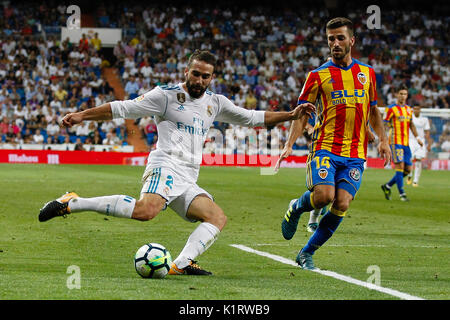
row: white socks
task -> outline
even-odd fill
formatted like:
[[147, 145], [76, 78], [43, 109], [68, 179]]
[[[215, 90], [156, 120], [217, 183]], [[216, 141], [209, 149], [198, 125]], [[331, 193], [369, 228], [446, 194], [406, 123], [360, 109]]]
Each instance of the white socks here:
[[422, 167], [422, 162], [420, 161], [416, 161], [414, 167], [414, 176], [413, 183], [414, 183], [418, 184], [421, 173]]
[[322, 209], [315, 209], [310, 212], [310, 216], [308, 224], [314, 223], [318, 223], [319, 219], [320, 213]]
[[[69, 201], [69, 208], [71, 212], [88, 211], [94, 211], [100, 213], [117, 217], [131, 218], [135, 205], [137, 199], [124, 195], [114, 195], [112, 196], [107, 196], [91, 198], [74, 198]], [[177, 258], [173, 261], [179, 269], [183, 269], [193, 260], [207, 250], [216, 240], [220, 232], [218, 228], [211, 223], [203, 222], [195, 229], [189, 237], [185, 246]]]
[[203, 222], [195, 229], [189, 237], [185, 246], [177, 258], [173, 261], [177, 267], [177, 268], [182, 269], [189, 265], [189, 260], [193, 260], [207, 250], [216, 240], [220, 232], [220, 230], [215, 226], [207, 222]]
[[71, 212], [88, 211], [94, 211], [100, 213], [117, 217], [131, 218], [135, 206], [136, 200], [130, 196], [122, 195], [115, 195], [111, 196], [107, 196], [90, 198], [75, 198], [71, 199], [68, 206]]

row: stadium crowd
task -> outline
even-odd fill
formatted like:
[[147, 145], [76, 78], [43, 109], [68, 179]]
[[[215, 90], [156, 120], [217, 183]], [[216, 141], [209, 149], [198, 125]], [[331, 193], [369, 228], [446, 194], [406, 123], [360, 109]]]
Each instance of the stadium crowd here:
[[[229, 8], [219, 5], [203, 7], [193, 5], [173, 6], [124, 2], [105, 3], [97, 5], [97, 27], [123, 27], [123, 41], [117, 43], [113, 50], [114, 61], [105, 62], [98, 50], [100, 44], [94, 39], [80, 39], [80, 43], [71, 43], [67, 40], [60, 41], [57, 35], [40, 36], [43, 29], [65, 25], [65, 6], [50, 7], [42, 4], [26, 9], [17, 5], [3, 8], [2, 33], [0, 37], [0, 80], [1, 132], [3, 141], [25, 141], [33, 143], [75, 141], [80, 138], [86, 143], [125, 143], [125, 124], [106, 122], [98, 127], [92, 125], [61, 132], [56, 124], [66, 112], [88, 108], [113, 99], [115, 95], [101, 74], [101, 68], [108, 62], [118, 68], [128, 98], [132, 99], [160, 84], [175, 84], [184, 81], [184, 71], [190, 53], [197, 48], [211, 50], [218, 56], [218, 63], [210, 90], [230, 97], [238, 106], [260, 110], [288, 110], [295, 104], [308, 72], [326, 61], [329, 52], [322, 29], [328, 17], [326, 10], [303, 10], [300, 6], [291, 10], [275, 10], [269, 7], [260, 6], [253, 8]], [[373, 66], [376, 71], [380, 106], [395, 103], [394, 88], [404, 83], [409, 87], [410, 105], [420, 105], [427, 108], [449, 108], [450, 72], [448, 57], [449, 18], [417, 11], [404, 12], [384, 11], [382, 25], [379, 30], [368, 30], [366, 26], [367, 16], [364, 9], [360, 14], [350, 13], [349, 17], [354, 21], [357, 40], [354, 55], [360, 60]], [[139, 126], [151, 147], [157, 140], [156, 124], [150, 119], [140, 119]], [[239, 140], [245, 129], [215, 122], [215, 127], [228, 139]], [[285, 141], [289, 123], [276, 127], [273, 134]], [[444, 136], [443, 123], [438, 121], [434, 123], [436, 134]], [[301, 136], [295, 146], [300, 149], [305, 148], [306, 138]], [[227, 136], [226, 129], [232, 128], [235, 134]]]
[[78, 43], [72, 43], [67, 39], [60, 41], [58, 35], [42, 33], [43, 25], [58, 22], [45, 5], [37, 5], [31, 8], [4, 6], [0, 23], [2, 31], [0, 37], [0, 126], [1, 142], [11, 144], [75, 144], [75, 149], [84, 149], [83, 144], [88, 145], [104, 144], [111, 145], [126, 145], [126, 129], [123, 121], [106, 121], [99, 125], [93, 122], [86, 125], [75, 126], [69, 129], [61, 128], [58, 124], [66, 113], [93, 107], [115, 99], [114, 92], [100, 71], [105, 63], [99, 53], [99, 48], [96, 38], [88, 39], [84, 36]]

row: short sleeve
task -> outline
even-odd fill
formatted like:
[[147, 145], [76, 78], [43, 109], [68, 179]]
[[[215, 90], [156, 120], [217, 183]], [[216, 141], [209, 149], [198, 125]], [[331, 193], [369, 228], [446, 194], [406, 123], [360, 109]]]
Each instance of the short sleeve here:
[[384, 121], [387, 122], [389, 122], [393, 116], [393, 111], [391, 107], [387, 107], [385, 108], [386, 114], [384, 118]]
[[316, 102], [319, 90], [319, 80], [318, 78], [319, 76], [317, 72], [309, 72], [304, 85], [300, 94], [297, 104], [301, 104], [307, 102], [314, 103]]

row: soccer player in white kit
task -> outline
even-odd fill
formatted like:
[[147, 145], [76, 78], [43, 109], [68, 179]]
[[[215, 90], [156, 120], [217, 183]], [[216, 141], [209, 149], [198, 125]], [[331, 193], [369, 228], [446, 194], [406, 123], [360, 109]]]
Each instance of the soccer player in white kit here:
[[[418, 136], [424, 143], [421, 147], [412, 133], [409, 136], [409, 143], [412, 155], [412, 158], [415, 162], [413, 168], [410, 172], [407, 177], [407, 184], [412, 184], [413, 187], [418, 187], [419, 179], [421, 174], [422, 168], [422, 161], [430, 150], [432, 144], [432, 140], [430, 134], [430, 125], [429, 120], [426, 116], [421, 116], [421, 106], [413, 106], [413, 115], [412, 120], [417, 130]], [[413, 170], [414, 172], [414, 179], [413, 176]]]
[[62, 120], [62, 126], [70, 127], [86, 120], [107, 120], [119, 118], [133, 119], [141, 117], [155, 116], [158, 132], [157, 148], [148, 155], [148, 162], [142, 179], [143, 183], [139, 200], [127, 195], [117, 195], [89, 198], [82, 198], [73, 192], [68, 193], [55, 200], [46, 203], [40, 211], [39, 221], [43, 222], [55, 217], [81, 211], [93, 211], [108, 215], [146, 221], [152, 219], [168, 206], [184, 219], [193, 222], [201, 222], [189, 237], [184, 248], [172, 264], [169, 274], [210, 275], [211, 273], [199, 267], [195, 259], [212, 245], [225, 225], [227, 219], [222, 209], [213, 200], [213, 196], [196, 184], [202, 159], [202, 148], [208, 131], [214, 121], [219, 121], [252, 127], [299, 119], [303, 115], [315, 112], [315, 106], [309, 103], [299, 105], [295, 110], [288, 112], [277, 112], [249, 110], [235, 106], [227, 97], [206, 90], [212, 80], [216, 57], [208, 51], [196, 50], [191, 56], [185, 71], [185, 82], [174, 86], [159, 86], [132, 100], [110, 102], [85, 111], [67, 114]]

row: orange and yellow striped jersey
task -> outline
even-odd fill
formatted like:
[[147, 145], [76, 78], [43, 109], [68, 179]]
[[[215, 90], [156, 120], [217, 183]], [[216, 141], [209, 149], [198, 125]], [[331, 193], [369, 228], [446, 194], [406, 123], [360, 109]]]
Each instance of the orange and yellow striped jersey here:
[[407, 105], [401, 106], [397, 104], [392, 104], [386, 108], [386, 113], [384, 121], [389, 123], [389, 144], [397, 144], [405, 146], [409, 146], [409, 130], [413, 112], [411, 107]]
[[312, 139], [311, 152], [315, 152], [319, 150], [326, 150], [336, 155], [345, 157], [366, 159], [368, 139], [367, 133], [370, 108], [377, 105], [377, 98], [375, 72], [371, 66], [362, 63], [356, 59], [352, 59], [352, 63], [346, 68], [334, 64], [331, 60], [309, 73], [298, 100], [298, 104], [309, 102], [315, 104], [318, 99], [317, 118]]

